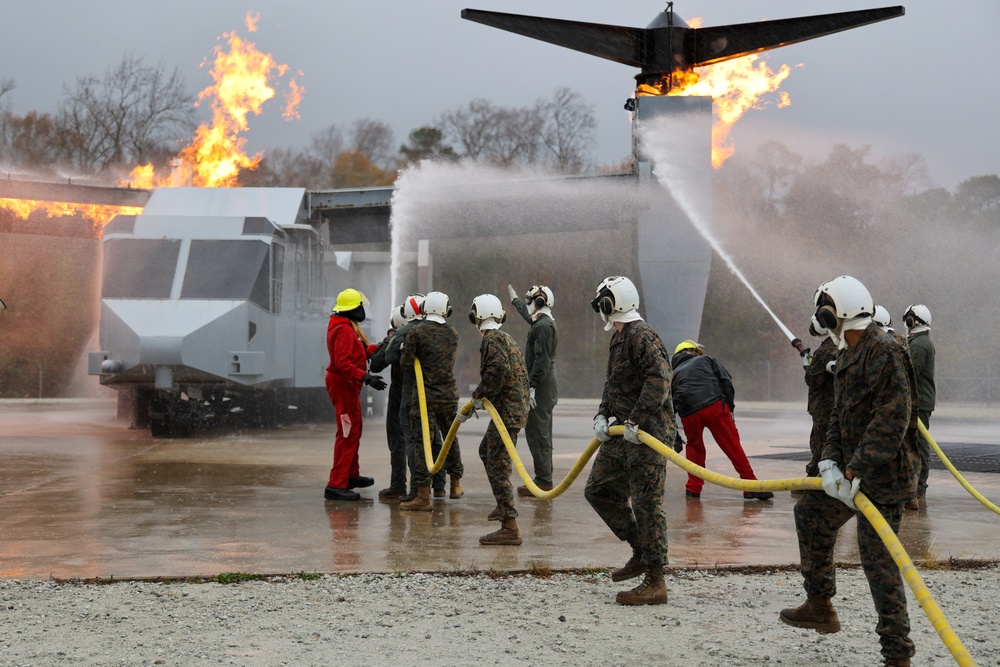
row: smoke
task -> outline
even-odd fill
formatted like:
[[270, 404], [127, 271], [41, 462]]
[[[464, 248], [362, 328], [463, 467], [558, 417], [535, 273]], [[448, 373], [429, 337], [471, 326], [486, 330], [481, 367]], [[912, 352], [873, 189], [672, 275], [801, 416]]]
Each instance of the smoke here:
[[[600, 281], [611, 274], [637, 277], [635, 223], [639, 210], [648, 205], [633, 179], [614, 176], [568, 178], [526, 169], [501, 169], [469, 162], [460, 164], [426, 162], [401, 174], [394, 196], [391, 216], [393, 303], [399, 303], [407, 293], [434, 290], [446, 292], [457, 315], [451, 319], [460, 336], [459, 360], [456, 367], [461, 392], [478, 383], [480, 336], [465, 316], [475, 296], [488, 292], [501, 298], [509, 317], [503, 329], [522, 342], [528, 329], [509, 303], [506, 285], [511, 284], [521, 296], [534, 284], [545, 284], [554, 290], [557, 305], [554, 314], [561, 331], [557, 373], [572, 380], [560, 387], [562, 396], [597, 396], [603, 387], [608, 338], [589, 304]], [[429, 263], [422, 275], [417, 264], [421, 258]]]

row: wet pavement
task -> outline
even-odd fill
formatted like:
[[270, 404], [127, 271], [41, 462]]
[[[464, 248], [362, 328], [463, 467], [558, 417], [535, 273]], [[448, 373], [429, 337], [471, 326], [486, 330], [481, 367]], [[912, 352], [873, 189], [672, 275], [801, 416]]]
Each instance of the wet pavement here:
[[[516, 498], [524, 544], [519, 547], [482, 547], [477, 537], [497, 528], [485, 518], [495, 505], [477, 451], [487, 420], [469, 420], [459, 432], [466, 472], [464, 499], [436, 499], [434, 512], [401, 512], [396, 505], [378, 502], [376, 490], [388, 485], [388, 455], [383, 421], [366, 421], [361, 450], [362, 473], [377, 478], [359, 502], [324, 501], [322, 494], [332, 458], [333, 424], [297, 425], [281, 429], [201, 434], [189, 439], [158, 439], [114, 420], [114, 401], [0, 402], [0, 579], [208, 577], [224, 572], [277, 573], [321, 572], [326, 573], [603, 568], [622, 564], [630, 550], [612, 535], [582, 497], [585, 472], [567, 492], [553, 501]], [[665, 504], [671, 566], [787, 565], [799, 562], [789, 493], [778, 493], [773, 501], [744, 501], [740, 492], [707, 485], [699, 501], [684, 499], [685, 472], [669, 465]], [[927, 508], [905, 514], [900, 538], [916, 562], [951, 558], [1000, 560], [1000, 517], [979, 504], [946, 471], [932, 470]], [[744, 446], [760, 480], [802, 476], [802, 462], [762, 456], [806, 451], [810, 423], [803, 406], [792, 404], [738, 404], [736, 415]], [[952, 407], [934, 412], [933, 433], [939, 442], [996, 445], [1000, 440], [1000, 410]], [[556, 408], [554, 460], [557, 478], [566, 473], [591, 439], [591, 420], [597, 401], [565, 401]], [[967, 480], [994, 503], [1000, 502], [1000, 475], [969, 472]], [[858, 562], [853, 521], [843, 528], [836, 559]], [[724, 474], [733, 474], [729, 460], [709, 441], [707, 467]], [[517, 449], [530, 463], [523, 437]]]

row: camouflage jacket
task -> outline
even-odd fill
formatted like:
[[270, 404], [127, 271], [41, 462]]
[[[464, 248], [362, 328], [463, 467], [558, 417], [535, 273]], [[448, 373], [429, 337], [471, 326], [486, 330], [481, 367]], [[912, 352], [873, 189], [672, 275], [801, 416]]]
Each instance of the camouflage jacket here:
[[558, 341], [558, 335], [556, 323], [551, 317], [545, 315], [532, 319], [523, 300], [517, 297], [512, 301], [519, 314], [529, 323], [530, 327], [524, 353], [529, 379], [529, 387], [536, 387], [555, 381], [555, 360]]
[[826, 337], [814, 353], [810, 365], [805, 368], [805, 382], [808, 388], [807, 401], [807, 412], [813, 417], [816, 422], [824, 424], [828, 423], [830, 413], [833, 407], [834, 399], [834, 374], [827, 370], [828, 363], [836, 359], [837, 351], [837, 346], [830, 337]]
[[918, 409], [924, 412], [933, 412], [936, 403], [935, 368], [935, 348], [928, 331], [923, 331], [909, 336], [907, 341], [910, 355], [916, 376], [917, 392], [919, 398]]
[[858, 343], [838, 352], [835, 382], [835, 401], [821, 458], [835, 460], [842, 470], [848, 470], [861, 479], [860, 490], [877, 503], [890, 504], [903, 502], [915, 495], [919, 469], [919, 457], [916, 444], [917, 424], [915, 376], [910, 360], [891, 335], [871, 324], [862, 334]]
[[675, 440], [676, 428], [671, 396], [671, 371], [668, 355], [657, 333], [643, 320], [626, 323], [620, 332], [616, 330], [611, 339], [606, 381], [598, 413], [610, 418], [615, 417], [620, 424], [630, 419], [645, 431], [669, 446]]
[[522, 353], [513, 338], [505, 332], [495, 329], [484, 332], [480, 348], [481, 356], [480, 376], [482, 381], [472, 394], [473, 398], [486, 398], [494, 405], [506, 427], [511, 428], [522, 428], [526, 425], [529, 406], [529, 390], [526, 365]]
[[[442, 324], [423, 320], [415, 323], [412, 329], [406, 332], [400, 359], [401, 367], [412, 373], [415, 358], [420, 360], [427, 403], [457, 403], [459, 397], [454, 369], [458, 343], [457, 331], [449, 324]], [[411, 406], [416, 404], [415, 400]]]

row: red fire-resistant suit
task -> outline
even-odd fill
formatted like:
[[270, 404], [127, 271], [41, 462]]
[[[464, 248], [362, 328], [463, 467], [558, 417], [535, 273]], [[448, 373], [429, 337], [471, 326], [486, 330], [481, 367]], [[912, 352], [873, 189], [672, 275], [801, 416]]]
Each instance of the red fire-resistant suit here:
[[377, 345], [366, 346], [350, 320], [334, 313], [328, 322], [327, 343], [330, 360], [326, 376], [326, 386], [336, 414], [337, 426], [332, 468], [327, 486], [338, 489], [346, 489], [350, 479], [358, 477], [360, 473], [358, 452], [362, 430], [362, 419], [360, 394], [369, 356], [377, 349]]

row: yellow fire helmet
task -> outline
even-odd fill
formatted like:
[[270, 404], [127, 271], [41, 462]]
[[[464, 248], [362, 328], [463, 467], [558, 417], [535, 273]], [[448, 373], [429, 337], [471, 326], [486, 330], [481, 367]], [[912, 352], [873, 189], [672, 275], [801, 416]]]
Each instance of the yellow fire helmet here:
[[370, 305], [369, 301], [362, 292], [352, 288], [348, 288], [340, 292], [337, 297], [336, 303], [332, 309], [332, 313], [340, 313], [350, 311], [362, 305]]
[[694, 354], [700, 355], [703, 354], [700, 344], [688, 338], [676, 346], [674, 354], [676, 354], [686, 350], [690, 350]]

